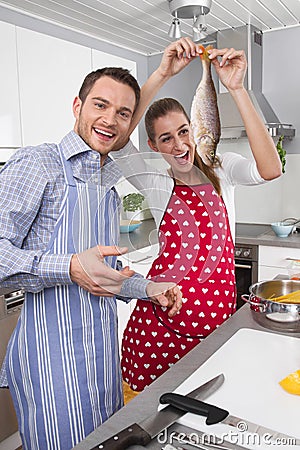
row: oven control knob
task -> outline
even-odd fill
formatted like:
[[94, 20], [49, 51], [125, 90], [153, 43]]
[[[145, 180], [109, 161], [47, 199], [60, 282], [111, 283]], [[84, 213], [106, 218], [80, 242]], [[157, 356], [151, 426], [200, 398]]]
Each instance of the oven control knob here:
[[245, 250], [244, 249], [243, 256], [245, 257], [249, 257], [251, 253], [249, 249]]
[[239, 249], [239, 248], [235, 250], [235, 256], [239, 257], [240, 255], [241, 257], [242, 249]]

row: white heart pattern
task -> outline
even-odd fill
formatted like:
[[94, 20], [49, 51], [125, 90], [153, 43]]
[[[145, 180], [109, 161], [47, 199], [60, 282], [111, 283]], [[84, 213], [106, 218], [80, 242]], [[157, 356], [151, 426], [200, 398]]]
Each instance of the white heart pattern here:
[[[160, 252], [149, 272], [148, 278], [157, 281], [174, 281], [182, 292], [183, 307], [180, 313], [172, 318], [168, 317], [168, 307], [155, 306], [155, 309], [163, 321], [161, 322], [155, 317], [151, 303], [139, 299], [125, 331], [122, 344], [122, 372], [125, 380], [138, 390], [142, 390], [170, 367], [200, 341], [192, 336], [208, 335], [233, 313], [235, 305], [234, 248], [230, 235], [225, 206], [222, 200], [209, 183], [199, 187], [175, 186], [165, 215], [160, 223], [159, 236]], [[165, 325], [171, 328], [175, 333], [167, 331]]]

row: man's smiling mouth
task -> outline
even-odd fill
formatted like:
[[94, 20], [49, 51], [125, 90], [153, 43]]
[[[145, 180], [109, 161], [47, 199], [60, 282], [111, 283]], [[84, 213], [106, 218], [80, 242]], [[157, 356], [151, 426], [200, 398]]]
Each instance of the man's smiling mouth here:
[[110, 138], [112, 138], [116, 135], [107, 131], [102, 130], [97, 128], [94, 128], [95, 132], [100, 135]]

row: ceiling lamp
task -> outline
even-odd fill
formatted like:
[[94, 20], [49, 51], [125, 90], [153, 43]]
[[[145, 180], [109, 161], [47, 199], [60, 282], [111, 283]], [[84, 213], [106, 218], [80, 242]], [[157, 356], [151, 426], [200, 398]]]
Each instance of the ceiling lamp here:
[[172, 21], [171, 25], [169, 29], [168, 34], [171, 38], [175, 39], [179, 39], [181, 36], [180, 21], [177, 16], [177, 11], [175, 11], [175, 17]]
[[169, 36], [176, 39], [181, 36], [180, 27], [180, 23], [179, 18], [186, 19], [194, 19], [193, 24], [193, 40], [198, 41], [206, 38], [208, 34], [206, 33], [207, 29], [206, 20], [205, 16], [209, 13], [211, 6], [212, 0], [166, 0], [168, 1], [171, 14], [175, 17], [172, 22], [171, 26], [169, 30]]

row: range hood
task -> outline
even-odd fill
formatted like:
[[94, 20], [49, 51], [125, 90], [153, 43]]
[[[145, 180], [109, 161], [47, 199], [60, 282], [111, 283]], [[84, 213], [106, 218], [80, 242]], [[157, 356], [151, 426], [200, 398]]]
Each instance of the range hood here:
[[[262, 32], [250, 24], [233, 29], [226, 29], [216, 33], [217, 48], [235, 48], [244, 50], [248, 61], [248, 68], [245, 80], [245, 86], [257, 111], [258, 111], [267, 127], [272, 137], [283, 135], [287, 138], [292, 139], [295, 135], [295, 130], [292, 125], [281, 122], [267, 100], [262, 92]], [[236, 139], [246, 137], [245, 127], [235, 104], [231, 96], [219, 81], [218, 96], [218, 103], [222, 130], [221, 139]]]

